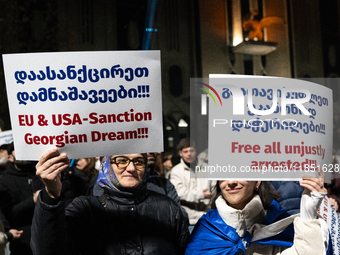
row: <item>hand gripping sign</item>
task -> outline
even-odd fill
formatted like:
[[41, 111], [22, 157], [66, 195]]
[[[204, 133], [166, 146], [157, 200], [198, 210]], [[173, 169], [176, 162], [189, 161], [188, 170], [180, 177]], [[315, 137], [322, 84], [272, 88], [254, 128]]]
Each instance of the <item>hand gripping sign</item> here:
[[[210, 75], [209, 84], [202, 82], [197, 82], [197, 86], [210, 92], [202, 95], [202, 106], [206, 106], [205, 101], [209, 97], [208, 138], [209, 164], [196, 170], [209, 173], [209, 177], [215, 179], [279, 180], [297, 180], [304, 176], [317, 176], [316, 165], [323, 166], [322, 170], [326, 170], [331, 162], [332, 150], [333, 113], [332, 92], [329, 88], [316, 83], [293, 79], [284, 78], [226, 75]], [[202, 109], [203, 114], [206, 109]]]
[[47, 149], [57, 146], [61, 152], [67, 152], [70, 158], [112, 155], [116, 153], [129, 153], [155, 151], [163, 151], [160, 55], [159, 51], [101, 51], [95, 52], [36, 53], [32, 54], [7, 54], [3, 56], [7, 91], [16, 153], [17, 158], [24, 160], [37, 160]]

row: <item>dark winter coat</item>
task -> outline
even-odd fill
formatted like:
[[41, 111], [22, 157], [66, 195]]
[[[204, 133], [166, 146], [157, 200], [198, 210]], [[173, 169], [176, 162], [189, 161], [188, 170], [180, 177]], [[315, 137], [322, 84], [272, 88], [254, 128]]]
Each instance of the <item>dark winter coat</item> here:
[[299, 182], [297, 181], [275, 181], [271, 182], [273, 187], [280, 193], [280, 197], [277, 200], [282, 208], [286, 210], [290, 215], [294, 215], [295, 214], [300, 213], [300, 206], [301, 198], [304, 188], [300, 186]]
[[62, 172], [61, 177], [62, 187], [62, 191], [64, 195], [66, 200], [65, 205], [66, 206], [76, 197], [86, 195], [87, 189], [87, 183], [86, 178], [83, 172], [75, 167], [68, 167]]
[[135, 193], [122, 192], [106, 189], [104, 193], [104, 204], [95, 196], [83, 197], [78, 197], [65, 209], [62, 200], [53, 206], [45, 190], [41, 195], [36, 207], [33, 221], [31, 246], [34, 254], [39, 255], [69, 255], [86, 254], [90, 255], [111, 254], [184, 254], [185, 248], [189, 235], [186, 222], [183, 217], [180, 207], [170, 198], [152, 191], [148, 191], [145, 185]]
[[21, 171], [17, 170], [12, 162], [8, 162], [7, 165], [6, 173], [0, 180], [0, 204], [1, 210], [8, 221], [11, 228], [24, 231], [19, 240], [10, 243], [11, 254], [16, 255], [20, 254], [27, 255], [31, 254], [30, 246], [31, 228], [32, 219], [33, 217], [35, 204], [33, 200], [33, 196], [36, 191], [44, 188], [44, 186], [39, 177], [35, 175], [35, 169], [34, 167], [28, 171]]

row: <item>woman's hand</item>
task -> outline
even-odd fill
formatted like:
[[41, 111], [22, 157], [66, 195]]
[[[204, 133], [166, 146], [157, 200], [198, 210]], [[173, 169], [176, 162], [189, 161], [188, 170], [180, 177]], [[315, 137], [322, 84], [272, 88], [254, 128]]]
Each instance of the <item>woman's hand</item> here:
[[301, 213], [301, 219], [308, 220], [316, 219], [317, 217], [317, 211], [319, 208], [325, 195], [327, 194], [327, 190], [324, 187], [324, 178], [319, 176], [319, 178], [302, 178], [299, 185], [305, 188], [301, 199], [300, 211]]
[[40, 159], [36, 166], [36, 174], [40, 177], [42, 181], [45, 185], [45, 189], [51, 198], [57, 198], [60, 196], [62, 187], [61, 179], [61, 175], [62, 171], [66, 169], [69, 164], [69, 160], [65, 153], [60, 154], [57, 148], [53, 148], [44, 153]]
[[320, 177], [322, 178], [302, 178], [302, 180], [300, 182], [300, 186], [304, 187], [306, 192], [306, 189], [310, 191], [310, 192], [315, 191], [323, 193], [327, 193], [327, 191], [325, 187], [324, 186], [324, 178]]

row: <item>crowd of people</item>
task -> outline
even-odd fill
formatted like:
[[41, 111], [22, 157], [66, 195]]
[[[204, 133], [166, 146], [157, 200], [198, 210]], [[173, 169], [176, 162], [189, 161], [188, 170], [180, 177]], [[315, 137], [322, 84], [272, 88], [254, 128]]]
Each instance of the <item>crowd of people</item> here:
[[334, 177], [331, 184], [325, 185], [322, 178], [309, 178], [296, 182], [285, 181], [279, 182], [223, 180], [215, 181], [197, 177], [194, 168], [207, 163], [207, 149], [198, 155], [194, 141], [185, 137], [178, 143], [178, 153], [166, 152], [157, 152], [109, 155], [104, 157], [72, 159], [54, 148], [43, 154], [38, 162], [17, 160], [13, 143], [0, 145], [0, 207], [1, 211], [0, 232], [0, 255], [5, 254], [6, 243], [10, 243], [6, 254], [16, 255], [83, 254], [289, 254], [333, 254], [327, 226], [317, 211], [327, 193], [335, 210], [339, 210], [339, 179]]

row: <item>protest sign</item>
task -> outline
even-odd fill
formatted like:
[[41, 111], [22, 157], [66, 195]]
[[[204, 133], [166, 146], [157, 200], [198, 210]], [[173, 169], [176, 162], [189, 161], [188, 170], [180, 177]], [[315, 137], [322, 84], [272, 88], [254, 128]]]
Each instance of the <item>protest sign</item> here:
[[334, 171], [334, 167], [331, 163], [333, 126], [333, 114], [332, 91], [328, 88], [312, 82], [287, 78], [232, 75], [210, 75], [208, 84], [198, 83], [199, 86], [208, 90], [209, 94], [208, 138], [209, 164], [203, 168], [197, 170], [203, 172], [209, 172], [209, 177], [213, 179], [281, 180], [298, 180], [305, 176], [318, 176], [316, 165], [321, 165], [321, 171], [328, 172]]
[[60, 152], [66, 152], [69, 158], [91, 157], [127, 153], [134, 153], [156, 151], [163, 151], [163, 145], [160, 55], [160, 51], [99, 51], [94, 52], [33, 53], [29, 54], [7, 54], [3, 56], [6, 83], [16, 155], [19, 160], [37, 160], [44, 152], [53, 147], [58, 147]]
[[340, 231], [339, 233], [340, 225], [340, 214], [336, 212], [331, 203], [328, 197], [326, 196], [323, 200], [318, 210], [318, 214], [324, 219], [327, 224], [329, 231], [334, 255], [340, 255]]
[[0, 132], [0, 145], [6, 144], [10, 144], [13, 140], [13, 134], [12, 130], [8, 130], [6, 131]]

